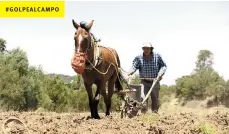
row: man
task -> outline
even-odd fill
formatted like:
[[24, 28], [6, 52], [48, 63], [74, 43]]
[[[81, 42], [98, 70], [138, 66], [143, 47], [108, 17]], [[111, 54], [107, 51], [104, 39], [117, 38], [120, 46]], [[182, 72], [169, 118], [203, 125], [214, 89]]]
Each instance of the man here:
[[[158, 77], [160, 82], [161, 78], [162, 80], [162, 77], [166, 71], [167, 67], [166, 63], [163, 60], [160, 54], [153, 52], [154, 47], [153, 47], [151, 43], [144, 43], [142, 47], [143, 51], [143, 53], [135, 57], [133, 61], [132, 70], [129, 74], [130, 75], [131, 75], [138, 70], [139, 70], [140, 78], [149, 78], [147, 79], [141, 79], [141, 82], [144, 86], [144, 95], [142, 96], [146, 96], [146, 95], [150, 89], [153, 83], [154, 79]], [[158, 99], [159, 97], [160, 83], [159, 81], [155, 86], [155, 87], [151, 93], [151, 97], [152, 103], [151, 109], [153, 113], [157, 113], [159, 108]], [[146, 104], [146, 108], [142, 109], [142, 112], [147, 112], [148, 110], [148, 100], [147, 98]]]

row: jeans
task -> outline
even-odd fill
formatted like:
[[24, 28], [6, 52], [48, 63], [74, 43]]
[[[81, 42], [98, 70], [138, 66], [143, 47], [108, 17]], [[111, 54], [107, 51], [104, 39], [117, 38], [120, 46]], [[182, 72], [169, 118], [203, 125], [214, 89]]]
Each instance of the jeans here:
[[[157, 82], [154, 88], [151, 93], [151, 101], [152, 103], [151, 108], [152, 112], [157, 112], [159, 108], [159, 94], [160, 86], [160, 82]], [[153, 83], [153, 81], [149, 81], [143, 80], [141, 82], [144, 86], [144, 95], [146, 96], [151, 87]], [[148, 111], [148, 98], [146, 101], [146, 107], [141, 111], [146, 112]]]

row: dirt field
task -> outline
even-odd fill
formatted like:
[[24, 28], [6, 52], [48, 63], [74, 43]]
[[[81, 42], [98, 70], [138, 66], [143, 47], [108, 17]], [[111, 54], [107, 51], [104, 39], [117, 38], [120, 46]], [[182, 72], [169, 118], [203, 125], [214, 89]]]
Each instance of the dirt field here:
[[[15, 117], [19, 119], [24, 123], [25, 127], [19, 122], [14, 121], [10, 122], [6, 125], [4, 130], [10, 133], [14, 133], [27, 134], [26, 129], [27, 128], [30, 134], [80, 134], [87, 133], [118, 134], [122, 133], [123, 134], [132, 133], [130, 134], [140, 133], [163, 134], [229, 134], [229, 116], [228, 109], [223, 107], [217, 107], [208, 109], [195, 107], [195, 102], [194, 105], [190, 104], [190, 106], [180, 107], [168, 104], [161, 107], [161, 109], [158, 115], [148, 113], [148, 114], [139, 116], [135, 118], [129, 119], [120, 119], [119, 114], [113, 112], [111, 117], [104, 117], [104, 113], [99, 113], [102, 118], [101, 120], [86, 119], [89, 113], [64, 113], [60, 114], [47, 112], [48, 113], [32, 112], [25, 112], [21, 113], [15, 112], [4, 112], [0, 113], [0, 123], [2, 128], [4, 122], [11, 117]], [[4, 134], [2, 130], [0, 132]]]

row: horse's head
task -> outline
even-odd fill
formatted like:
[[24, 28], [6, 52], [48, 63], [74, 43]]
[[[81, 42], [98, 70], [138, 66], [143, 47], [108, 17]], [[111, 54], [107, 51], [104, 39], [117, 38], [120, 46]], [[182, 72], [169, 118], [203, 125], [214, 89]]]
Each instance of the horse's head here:
[[91, 28], [93, 24], [94, 20], [93, 20], [87, 25], [86, 25], [83, 27], [78, 24], [73, 20], [72, 21], [74, 28], [75, 26], [76, 31], [74, 36], [75, 44], [75, 55], [72, 61], [72, 66], [75, 71], [80, 74], [83, 73], [85, 67], [85, 63], [88, 58], [93, 57], [92, 54], [92, 50], [90, 54], [88, 51], [90, 51], [92, 46], [92, 36], [91, 36], [89, 31]]
[[76, 31], [74, 36], [75, 44], [75, 52], [78, 53], [87, 53], [87, 50], [90, 49], [91, 45], [91, 37], [89, 31], [91, 28], [93, 24], [94, 20], [92, 20], [89, 24], [84, 27], [82, 27], [73, 20], [72, 21], [74, 28], [75, 26]]

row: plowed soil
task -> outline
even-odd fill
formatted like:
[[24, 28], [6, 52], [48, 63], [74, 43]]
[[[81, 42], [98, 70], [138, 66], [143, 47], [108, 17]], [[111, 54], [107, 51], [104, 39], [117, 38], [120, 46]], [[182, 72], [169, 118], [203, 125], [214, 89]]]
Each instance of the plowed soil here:
[[[153, 134], [229, 134], [229, 116], [228, 109], [223, 107], [219, 107], [215, 108], [205, 109], [177, 107], [171, 108], [162, 108], [158, 114], [147, 113], [147, 114], [138, 116], [134, 118], [130, 119], [121, 119], [119, 113], [112, 113], [110, 117], [105, 117], [104, 113], [100, 113], [101, 118], [100, 120], [90, 119], [86, 118], [91, 114], [87, 113], [61, 113], [43, 112], [44, 113], [37, 112], [0, 112], [0, 119], [1, 129], [0, 133], [4, 134], [4, 130], [5, 131], [10, 134], [66, 134], [85, 134], [83, 133], [92, 134], [90, 133], [97, 134], [99, 133], [104, 134], [136, 134], [140, 133], [144, 134], [148, 133]], [[11, 117], [18, 118], [21, 122], [17, 121], [13, 119], [8, 121]]]

